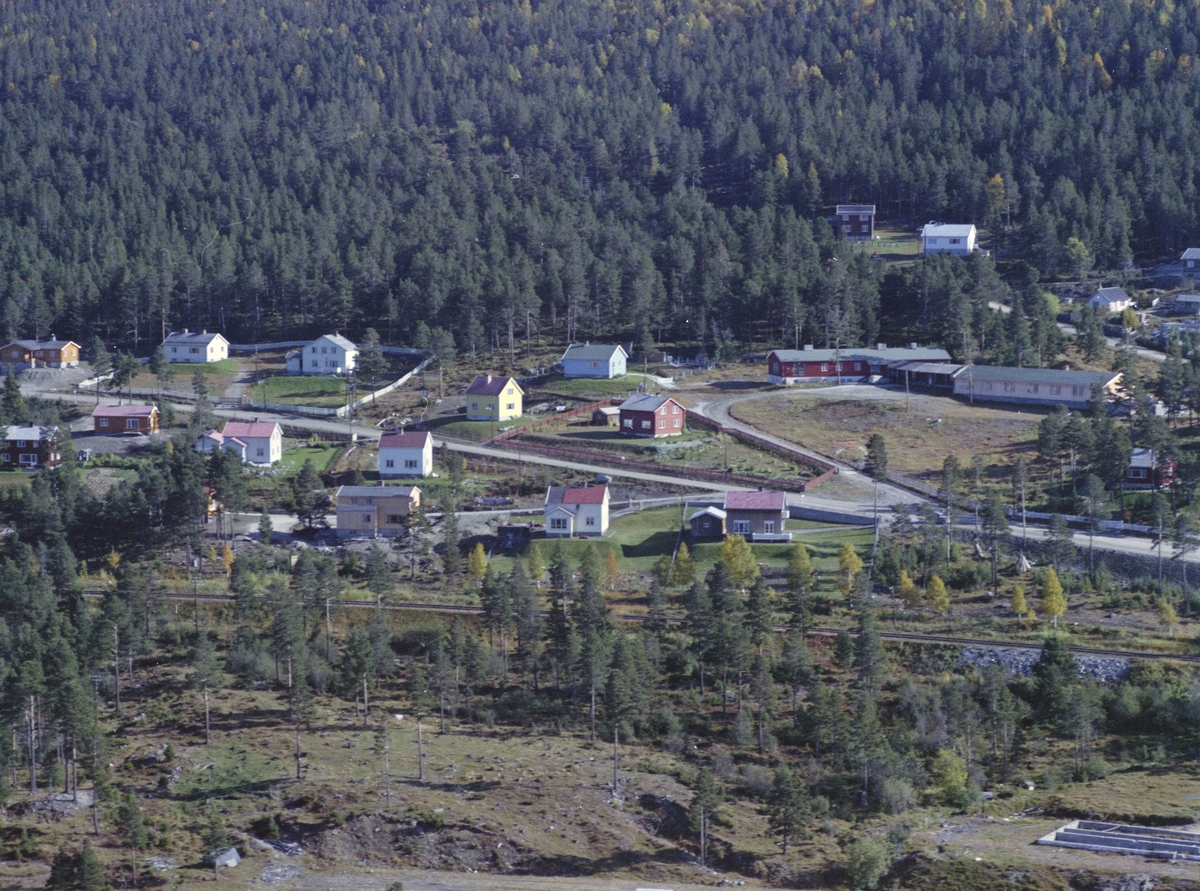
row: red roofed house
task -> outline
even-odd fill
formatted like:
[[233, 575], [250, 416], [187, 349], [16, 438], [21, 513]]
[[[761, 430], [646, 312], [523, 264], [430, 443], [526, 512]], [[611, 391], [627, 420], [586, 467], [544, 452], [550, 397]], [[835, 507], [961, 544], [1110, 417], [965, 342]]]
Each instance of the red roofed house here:
[[400, 431], [383, 433], [379, 442], [379, 457], [378, 470], [381, 478], [417, 477], [428, 477], [433, 471], [433, 451], [431, 434], [425, 431], [419, 432], [406, 432]]
[[98, 405], [93, 412], [94, 432], [102, 434], [149, 434], [159, 431], [159, 413], [156, 406], [148, 405]]
[[648, 395], [637, 395], [629, 398], [620, 406], [619, 417], [619, 428], [623, 434], [646, 437], [661, 437], [679, 435], [684, 432], [685, 409], [680, 404], [670, 397]]
[[243, 464], [269, 466], [282, 458], [282, 431], [280, 425], [274, 422], [246, 422], [229, 420], [222, 431], [212, 431], [201, 438], [196, 447], [199, 452], [207, 454], [218, 448], [234, 451], [240, 455]]
[[783, 533], [786, 514], [786, 496], [783, 491], [728, 491], [725, 496], [726, 529], [729, 534], [748, 536], [759, 535], [778, 535]]
[[544, 512], [547, 537], [561, 537], [602, 535], [607, 531], [609, 518], [608, 512], [609, 498], [607, 485], [589, 486], [578, 487], [549, 487], [546, 496]]

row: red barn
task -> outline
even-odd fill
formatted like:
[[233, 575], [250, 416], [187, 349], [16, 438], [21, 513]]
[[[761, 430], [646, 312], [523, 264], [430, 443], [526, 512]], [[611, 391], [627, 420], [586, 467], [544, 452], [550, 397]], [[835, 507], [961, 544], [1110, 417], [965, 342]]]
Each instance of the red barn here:
[[683, 434], [686, 409], [670, 397], [644, 395], [629, 397], [619, 408], [619, 428], [623, 434], [646, 437], [661, 437]]

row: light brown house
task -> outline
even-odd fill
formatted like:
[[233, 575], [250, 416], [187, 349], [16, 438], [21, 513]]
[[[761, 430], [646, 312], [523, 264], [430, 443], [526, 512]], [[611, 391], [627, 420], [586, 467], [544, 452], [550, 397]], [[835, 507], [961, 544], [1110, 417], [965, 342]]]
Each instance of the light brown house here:
[[93, 412], [94, 432], [104, 434], [149, 434], [159, 431], [159, 413], [157, 407], [152, 405], [125, 405], [121, 406], [99, 405]]
[[420, 506], [420, 489], [414, 486], [387, 486], [381, 483], [377, 486], [340, 486], [336, 494], [336, 511], [337, 533], [339, 537], [365, 536], [369, 537], [398, 536], [404, 533], [406, 517]]
[[725, 494], [724, 510], [726, 515], [726, 530], [728, 534], [745, 536], [748, 540], [755, 535], [778, 535], [783, 533], [786, 514], [786, 494], [781, 491], [763, 491], [730, 491]]
[[60, 341], [53, 338], [49, 340], [16, 340], [0, 348], [0, 363], [32, 367], [73, 367], [79, 365], [80, 355], [80, 346], [72, 341]]

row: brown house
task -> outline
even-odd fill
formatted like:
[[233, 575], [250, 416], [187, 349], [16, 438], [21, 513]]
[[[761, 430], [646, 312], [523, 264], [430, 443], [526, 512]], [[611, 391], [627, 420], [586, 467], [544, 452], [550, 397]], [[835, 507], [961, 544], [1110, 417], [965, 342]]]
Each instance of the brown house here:
[[726, 493], [724, 507], [726, 515], [726, 529], [729, 534], [746, 536], [761, 535], [778, 535], [783, 533], [786, 514], [786, 496], [783, 491], [731, 491]]
[[703, 508], [694, 513], [689, 519], [691, 536], [695, 539], [702, 538], [719, 538], [725, 535], [727, 515], [725, 511], [715, 506], [710, 505]]
[[61, 463], [61, 437], [57, 427], [41, 426], [8, 426], [5, 431], [4, 441], [0, 448], [0, 467], [34, 470], [43, 467], [53, 468]]
[[149, 434], [159, 431], [159, 413], [156, 406], [146, 406], [126, 405], [122, 406], [102, 405], [96, 407], [93, 413], [94, 432], [108, 434], [122, 433], [135, 434]]
[[72, 341], [59, 341], [52, 338], [48, 341], [30, 340], [19, 340], [11, 342], [0, 349], [0, 363], [33, 367], [73, 367], [79, 365], [80, 355], [80, 346]]

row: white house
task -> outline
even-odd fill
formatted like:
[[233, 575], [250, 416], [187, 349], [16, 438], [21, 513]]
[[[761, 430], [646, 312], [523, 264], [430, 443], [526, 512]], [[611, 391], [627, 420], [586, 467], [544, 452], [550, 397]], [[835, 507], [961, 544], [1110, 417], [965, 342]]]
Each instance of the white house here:
[[324, 335], [298, 350], [288, 353], [286, 358], [288, 374], [321, 375], [345, 375], [355, 370], [359, 351], [356, 345], [336, 332], [332, 335]]
[[586, 537], [603, 535], [607, 531], [609, 519], [609, 493], [606, 485], [590, 486], [578, 487], [549, 487], [546, 495], [544, 512], [547, 537], [568, 537], [575, 536]]
[[384, 432], [379, 442], [379, 458], [378, 469], [381, 478], [418, 477], [427, 477], [432, 473], [433, 463], [432, 435], [426, 431], [418, 432], [400, 432]]
[[973, 224], [946, 224], [929, 222], [921, 230], [922, 254], [926, 256], [941, 253], [967, 256], [976, 249], [977, 230]]
[[196, 446], [198, 452], [208, 454], [218, 448], [233, 451], [239, 455], [243, 464], [251, 465], [268, 466], [278, 462], [282, 456], [282, 430], [279, 424], [274, 422], [246, 422], [229, 420], [222, 431], [212, 431], [201, 437]]
[[616, 378], [626, 374], [626, 366], [629, 355], [621, 345], [604, 345], [576, 344], [568, 347], [561, 360], [565, 378]]
[[206, 331], [192, 332], [185, 328], [180, 332], [172, 332], [163, 341], [164, 353], [169, 363], [206, 364], [228, 359], [229, 343], [220, 333]]
[[1127, 308], [1131, 308], [1135, 303], [1121, 287], [1107, 287], [1099, 289], [1090, 296], [1087, 304], [1094, 309], [1098, 315], [1108, 315], [1122, 312]]

